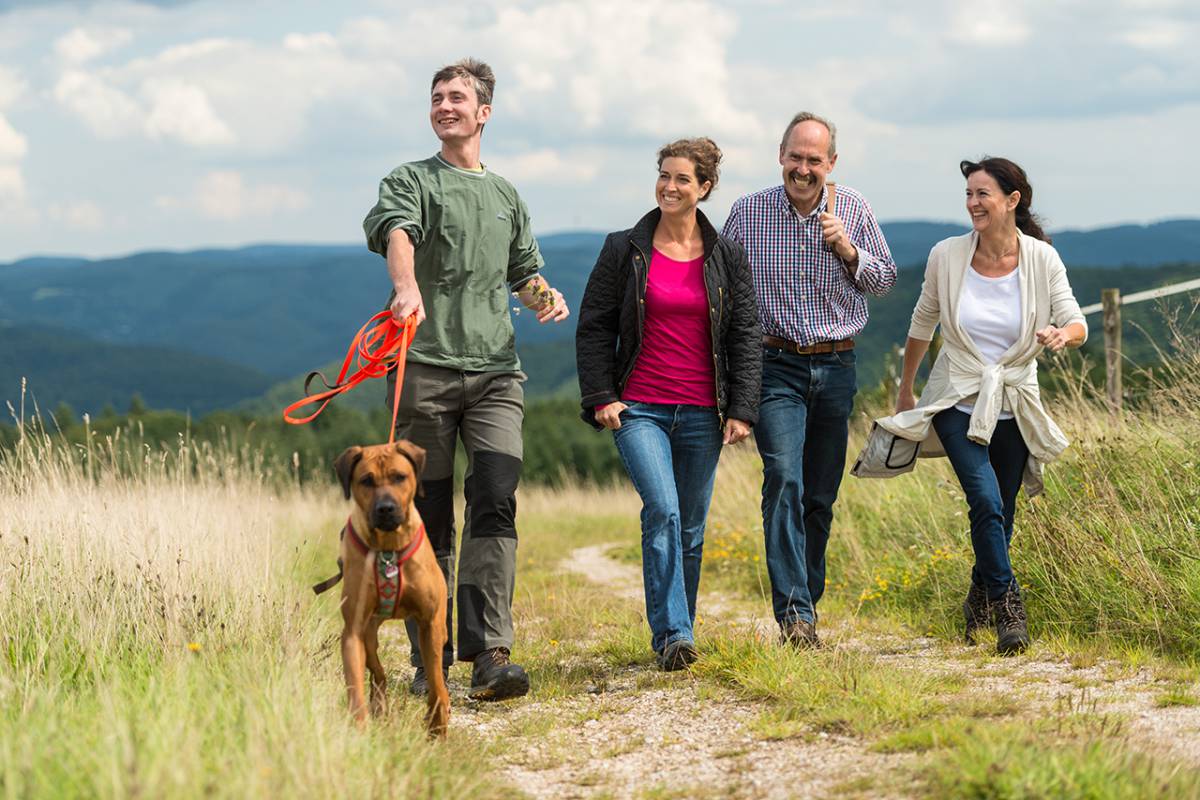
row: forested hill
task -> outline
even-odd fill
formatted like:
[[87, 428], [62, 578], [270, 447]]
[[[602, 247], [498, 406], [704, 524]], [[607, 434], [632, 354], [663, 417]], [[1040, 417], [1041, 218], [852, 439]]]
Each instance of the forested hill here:
[[[295, 390], [292, 382], [260, 401], [270, 386], [339, 360], [357, 327], [381, 307], [389, 289], [382, 262], [362, 247], [265, 245], [238, 249], [142, 253], [114, 259], [32, 258], [0, 266], [0, 400], [14, 400], [25, 376], [45, 407], [64, 400], [80, 411], [95, 411], [108, 402], [122, 409], [133, 392], [141, 392], [150, 405], [200, 412], [235, 405], [269, 407]], [[1154, 224], [1055, 233], [1055, 243], [1070, 268], [1081, 303], [1095, 302], [1100, 286], [1112, 285], [1130, 291], [1200, 273], [1195, 266], [1200, 244], [1200, 220], [1179, 220]], [[863, 381], [877, 379], [883, 353], [901, 339], [919, 280], [918, 268], [933, 242], [966, 229], [949, 223], [895, 222], [883, 227], [903, 274], [894, 294], [872, 302], [872, 323], [859, 345]], [[541, 326], [527, 313], [514, 317], [532, 395], [570, 389], [574, 382], [573, 339], [575, 316], [562, 325]], [[548, 276], [576, 309], [604, 234], [579, 231], [540, 237]]]

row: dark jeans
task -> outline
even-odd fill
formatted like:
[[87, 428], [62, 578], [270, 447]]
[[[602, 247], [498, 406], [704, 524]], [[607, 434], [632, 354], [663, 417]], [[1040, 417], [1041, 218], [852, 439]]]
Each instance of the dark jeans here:
[[1016, 499], [1029, 453], [1015, 420], [1001, 420], [997, 424], [989, 445], [985, 446], [969, 440], [966, 435], [971, 415], [952, 407], [933, 417], [933, 424], [962, 487], [968, 503], [971, 538], [975, 556], [972, 582], [986, 589], [989, 600], [997, 600], [1011, 587], [1016, 586], [1009, 556]]
[[846, 455], [849, 419], [856, 390], [855, 352], [797, 356], [774, 348], [764, 348], [762, 401], [755, 436], [764, 467], [762, 502], [767, 563], [772, 589], [774, 618], [781, 624], [816, 619], [815, 607], [825, 588], [825, 555], [833, 515], [832, 510], [842, 479]]
[[632, 402], [620, 415], [621, 427], [613, 432], [616, 446], [644, 506], [641, 513], [643, 570], [647, 617], [652, 634], [651, 648], [660, 653], [668, 643], [678, 640], [694, 641], [693, 628], [706, 520], [722, 443], [722, 430], [714, 408]]

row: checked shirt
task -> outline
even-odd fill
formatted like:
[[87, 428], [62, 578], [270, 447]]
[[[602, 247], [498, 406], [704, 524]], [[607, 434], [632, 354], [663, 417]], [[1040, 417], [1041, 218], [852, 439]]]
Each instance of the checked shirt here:
[[842, 262], [824, 242], [819, 215], [826, 210], [828, 192], [825, 188], [814, 212], [802, 218], [789, 201], [782, 185], [743, 196], [733, 204], [722, 233], [745, 247], [752, 269], [763, 333], [805, 345], [854, 337], [862, 331], [869, 319], [865, 294], [885, 295], [895, 284], [897, 269], [887, 244], [867, 200], [855, 190], [837, 183], [835, 211], [859, 254], [859, 264], [852, 280]]

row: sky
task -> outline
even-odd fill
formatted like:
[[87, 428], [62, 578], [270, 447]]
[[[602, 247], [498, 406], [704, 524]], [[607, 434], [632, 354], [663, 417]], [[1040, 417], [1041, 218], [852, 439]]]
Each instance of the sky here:
[[780, 182], [777, 144], [791, 114], [807, 109], [837, 123], [839, 159], [831, 178], [863, 191], [881, 220], [965, 220], [959, 160], [989, 154], [1010, 157], [1027, 168], [1034, 190], [1033, 204], [1052, 230], [1200, 216], [1195, 189], [1200, 179], [1200, 4], [1170, 0], [825, 2], [604, 0], [365, 2], [213, 0], [145, 2], [0, 2], [0, 260], [47, 254], [99, 257], [152, 249], [176, 250], [266, 242], [361, 243], [361, 220], [375, 200], [379, 180], [399, 163], [429, 157], [439, 148], [428, 121], [429, 80], [436, 68], [470, 54], [491, 63], [498, 77], [492, 115], [483, 137], [483, 162], [515, 184], [532, 212], [535, 232], [629, 228], [652, 204], [658, 146], [681, 136], [710, 135], [725, 153], [719, 185], [704, 210], [719, 223], [739, 195]]

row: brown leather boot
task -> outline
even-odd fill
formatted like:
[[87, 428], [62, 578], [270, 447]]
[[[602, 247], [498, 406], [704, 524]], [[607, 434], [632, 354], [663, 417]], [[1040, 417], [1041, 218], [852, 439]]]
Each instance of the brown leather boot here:
[[1001, 655], [1014, 655], [1022, 652], [1029, 646], [1030, 640], [1027, 627], [1027, 618], [1019, 588], [1014, 583], [1000, 599], [992, 604], [992, 616], [997, 636], [997, 653]]

